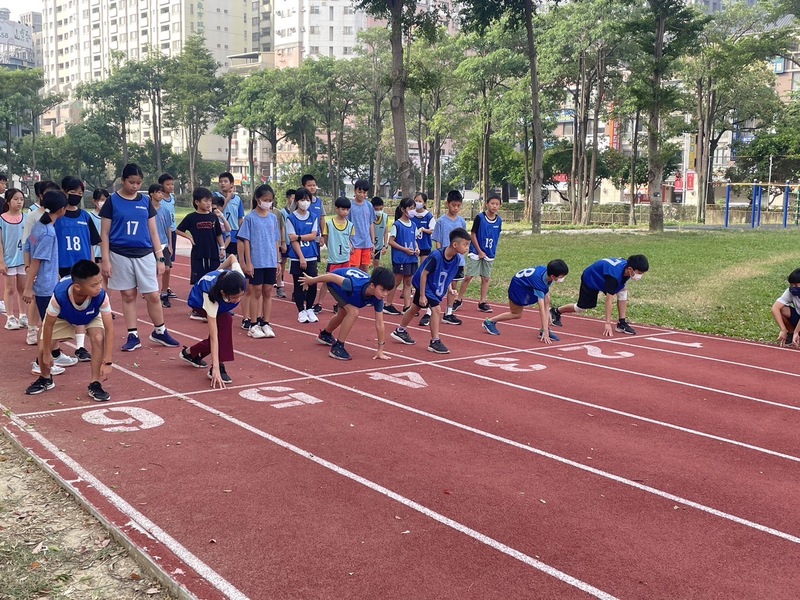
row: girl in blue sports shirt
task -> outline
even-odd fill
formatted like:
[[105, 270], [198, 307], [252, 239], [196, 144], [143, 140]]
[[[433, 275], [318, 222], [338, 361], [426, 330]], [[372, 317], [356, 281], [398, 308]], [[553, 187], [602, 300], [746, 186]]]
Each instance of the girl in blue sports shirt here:
[[393, 306], [394, 293], [402, 282], [403, 290], [402, 294], [404, 311], [411, 307], [411, 280], [418, 266], [419, 247], [417, 241], [417, 228], [410, 219], [416, 203], [410, 198], [403, 198], [395, 210], [395, 221], [390, 229], [388, 245], [391, 249], [392, 269], [395, 276], [395, 287], [388, 295], [384, 312], [393, 315], [401, 315], [400, 311]]
[[319, 236], [319, 221], [309, 210], [312, 199], [311, 193], [303, 188], [297, 190], [295, 197], [296, 210], [290, 214], [286, 221], [286, 231], [290, 244], [289, 252], [290, 266], [290, 273], [293, 277], [294, 283], [293, 299], [298, 310], [298, 323], [318, 322], [318, 318], [314, 312], [313, 308], [317, 293], [317, 284], [311, 284], [305, 292], [299, 282], [300, 277], [305, 274], [314, 277], [318, 272], [319, 246], [317, 240]]
[[[5, 194], [4, 212], [0, 216], [0, 246], [2, 246], [2, 257], [0, 257], [0, 274], [5, 275], [5, 286], [4, 299], [7, 317], [5, 328], [11, 330], [18, 330], [28, 325], [28, 319], [23, 310], [22, 294], [25, 288], [26, 276], [22, 246], [22, 240], [24, 228], [24, 218], [22, 211], [24, 204], [24, 196], [21, 190], [10, 187]], [[18, 308], [19, 319], [15, 316]]]

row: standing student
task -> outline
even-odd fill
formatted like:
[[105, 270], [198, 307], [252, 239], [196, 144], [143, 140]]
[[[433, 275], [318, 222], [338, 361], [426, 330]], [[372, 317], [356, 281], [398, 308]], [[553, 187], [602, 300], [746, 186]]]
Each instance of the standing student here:
[[249, 338], [274, 338], [275, 334], [270, 325], [273, 287], [276, 282], [277, 270], [281, 239], [278, 219], [272, 211], [274, 200], [274, 191], [270, 185], [261, 185], [256, 188], [253, 198], [253, 209], [245, 218], [238, 232], [238, 245], [241, 267], [248, 281], [246, 296], [249, 297], [242, 325], [242, 329], [247, 329]]
[[314, 176], [310, 174], [306, 174], [302, 176], [301, 181], [302, 187], [310, 194], [311, 202], [308, 210], [317, 220], [317, 222], [321, 224], [326, 216], [324, 204], [321, 198], [317, 196], [318, 187]]
[[384, 202], [382, 198], [378, 196], [374, 196], [370, 201], [373, 208], [374, 214], [373, 226], [374, 230], [374, 248], [372, 265], [374, 269], [381, 266], [381, 260], [388, 247], [389, 228], [388, 227], [388, 215], [384, 210]]
[[165, 269], [161, 279], [161, 286], [160, 297], [166, 295], [168, 301], [178, 296], [171, 290], [170, 284], [172, 265], [175, 261], [176, 256], [175, 251], [177, 243], [176, 199], [174, 192], [174, 177], [168, 173], [164, 173], [159, 177], [158, 182], [163, 188], [163, 197], [161, 202], [161, 206], [170, 216], [170, 241], [171, 255], [170, 266], [167, 266], [165, 261]]
[[221, 211], [229, 226], [230, 230], [230, 235], [228, 244], [226, 250], [227, 254], [237, 254], [237, 234], [245, 215], [244, 203], [241, 198], [236, 192], [234, 186], [234, 176], [228, 172], [224, 172], [219, 175], [218, 181], [220, 190], [216, 195], [224, 199], [223, 205]]
[[414, 196], [415, 209], [410, 218], [417, 228], [417, 239], [420, 252], [419, 255], [419, 262], [421, 265], [424, 260], [431, 252], [433, 248], [432, 243], [432, 235], [435, 225], [436, 220], [426, 207], [428, 198], [425, 193], [419, 192]]
[[492, 310], [488, 303], [488, 293], [492, 271], [502, 228], [502, 219], [498, 214], [501, 203], [500, 195], [492, 193], [487, 199], [484, 211], [478, 214], [474, 219], [471, 232], [472, 240], [466, 262], [466, 276], [459, 289], [458, 298], [454, 303], [453, 310], [457, 310], [463, 302], [464, 295], [473, 277], [480, 276], [480, 300], [478, 306], [480, 312], [491, 313]]
[[137, 323], [136, 299], [138, 294], [144, 295], [148, 313], [154, 328], [149, 337], [151, 341], [167, 347], [177, 347], [181, 344], [169, 334], [164, 322], [163, 311], [159, 295], [160, 287], [158, 279], [163, 273], [165, 258], [161, 249], [155, 221], [156, 213], [149, 200], [138, 193], [144, 176], [137, 164], [129, 163], [123, 168], [120, 189], [112, 194], [100, 211], [102, 220], [101, 243], [102, 253], [101, 272], [108, 280], [109, 290], [119, 290], [122, 302], [122, 310], [127, 329], [127, 339], [121, 350], [133, 351], [141, 347]]
[[293, 277], [294, 285], [293, 299], [298, 310], [298, 323], [318, 322], [318, 318], [314, 312], [313, 307], [317, 292], [317, 285], [312, 283], [305, 291], [299, 283], [299, 278], [305, 274], [316, 277], [318, 270], [319, 251], [317, 240], [319, 236], [319, 223], [316, 217], [310, 213], [311, 195], [305, 188], [296, 191], [296, 210], [290, 214], [286, 221], [287, 235], [291, 245], [289, 249], [290, 273]]
[[[347, 338], [359, 315], [360, 309], [370, 304], [374, 308], [377, 339], [377, 350], [372, 359], [390, 359], [384, 354], [385, 334], [383, 316], [384, 298], [394, 286], [394, 276], [388, 268], [378, 267], [370, 274], [355, 268], [337, 269], [331, 272], [313, 277], [302, 277], [299, 282], [304, 286], [320, 283], [325, 283], [341, 308], [320, 333], [317, 339], [318, 343], [332, 347], [328, 356], [340, 360], [350, 360], [351, 356], [344, 347]], [[338, 339], [333, 334], [341, 326]]]
[[648, 259], [643, 255], [632, 255], [628, 259], [618, 258], [608, 258], [599, 260], [588, 267], [582, 273], [578, 302], [573, 304], [550, 308], [552, 325], [562, 327], [561, 315], [567, 313], [582, 313], [597, 306], [599, 292], [605, 293], [605, 322], [603, 336], [613, 337], [612, 326], [613, 303], [616, 297], [619, 318], [616, 328], [617, 332], [633, 335], [637, 333], [626, 321], [628, 298], [627, 284], [629, 280], [638, 281], [649, 269]]
[[26, 394], [34, 395], [53, 389], [54, 385], [51, 375], [53, 359], [47, 350], [53, 343], [75, 338], [79, 328], [87, 332], [92, 347], [91, 381], [88, 387], [89, 396], [100, 403], [110, 400], [110, 395], [102, 386], [112, 369], [113, 324], [110, 302], [104, 288], [99, 266], [91, 260], [80, 260], [73, 265], [71, 273], [57, 284], [47, 307], [43, 322], [42, 342], [39, 359], [42, 375], [26, 389]]
[[3, 211], [0, 215], [0, 247], [2, 251], [0, 258], [0, 274], [4, 275], [5, 283], [4, 300], [7, 317], [5, 328], [11, 330], [18, 330], [28, 325], [28, 318], [25, 311], [27, 307], [22, 300], [22, 296], [26, 283], [26, 274], [22, 243], [24, 224], [24, 216], [22, 212], [24, 204], [24, 196], [21, 190], [9, 187], [5, 194]]
[[[356, 230], [355, 225], [348, 218], [352, 205], [349, 199], [345, 197], [340, 197], [335, 200], [335, 215], [324, 219], [322, 236], [323, 242], [327, 247], [327, 260], [326, 273], [351, 266], [350, 260], [353, 253], [353, 242]], [[322, 308], [321, 304], [324, 300], [327, 292], [327, 286], [323, 286], [319, 294], [317, 303], [314, 308], [315, 313], [321, 312]], [[335, 313], [339, 307], [336, 303], [333, 308]]]
[[509, 285], [508, 294], [509, 311], [483, 321], [483, 329], [492, 335], [501, 335], [496, 323], [522, 318], [524, 307], [538, 304], [542, 327], [540, 331], [540, 340], [549, 345], [553, 341], [559, 341], [559, 337], [550, 331], [550, 310], [551, 306], [550, 287], [555, 282], [563, 282], [569, 270], [565, 262], [559, 258], [551, 261], [546, 265], [528, 268], [520, 271], [513, 277]]
[[[28, 274], [22, 300], [28, 303], [35, 303], [40, 320], [44, 319], [45, 311], [59, 279], [58, 272], [58, 243], [54, 225], [66, 213], [67, 201], [66, 195], [59, 190], [49, 190], [44, 195], [42, 202], [42, 216], [39, 222], [34, 225], [23, 247], [28, 265]], [[45, 350], [50, 350], [54, 360], [51, 372], [53, 376], [64, 372], [64, 367], [72, 366], [78, 362], [77, 358], [66, 355], [59, 350], [57, 344], [49, 347], [41, 347]], [[37, 355], [32, 367], [31, 373], [38, 375], [42, 373]]]
[[285, 273], [286, 265], [288, 258], [288, 249], [290, 245], [286, 231], [286, 220], [295, 207], [295, 189], [287, 189], [285, 193], [286, 204], [277, 214], [279, 221], [281, 236], [281, 243], [280, 248], [281, 252], [276, 285], [277, 290], [276, 295], [278, 298], [285, 299], [286, 295], [284, 288]]
[[357, 179], [354, 184], [354, 198], [349, 212], [348, 219], [354, 226], [353, 246], [354, 250], [350, 258], [350, 264], [364, 271], [368, 271], [373, 256], [375, 244], [375, 230], [374, 226], [375, 212], [371, 203], [367, 201], [370, 184], [366, 179]]
[[[431, 340], [428, 347], [428, 351], [439, 354], [446, 354], [450, 352], [439, 337], [439, 328], [441, 316], [440, 304], [446, 296], [448, 289], [457, 273], [459, 265], [458, 256], [467, 253], [471, 237], [465, 229], [457, 228], [450, 232], [449, 237], [450, 243], [445, 249], [438, 249], [428, 256], [413, 276], [412, 282], [415, 289], [413, 304], [421, 309], [430, 307], [432, 311], [430, 322]], [[415, 344], [415, 340], [411, 337], [406, 328], [414, 317], [412, 308], [403, 315], [400, 325], [391, 334], [392, 338], [405, 344]]]
[[[446, 200], [447, 213], [436, 221], [432, 238], [437, 248], [442, 248], [448, 245], [450, 232], [457, 228], [467, 229], [466, 222], [460, 214], [463, 201], [463, 197], [459, 190], [450, 190], [447, 195]], [[453, 306], [456, 296], [455, 285], [463, 280], [465, 275], [464, 271], [465, 259], [463, 255], [459, 255], [460, 265], [452, 286], [448, 289], [445, 314], [442, 318], [442, 323], [453, 325], [461, 325], [462, 321], [453, 313]], [[426, 315], [420, 322], [420, 326], [427, 326]]]
[[410, 290], [412, 277], [416, 270], [419, 253], [417, 242], [416, 228], [411, 220], [410, 215], [414, 208], [414, 201], [409, 198], [404, 198], [399, 203], [395, 211], [395, 220], [389, 232], [388, 245], [391, 249], [392, 270], [395, 275], [395, 287], [388, 295], [384, 312], [391, 315], [401, 315], [400, 311], [394, 307], [392, 303], [397, 289], [402, 282], [403, 286], [402, 298], [404, 311], [409, 310], [411, 301]]
[[[173, 216], [169, 208], [165, 207], [166, 192], [161, 184], [156, 183], [151, 185], [148, 190], [148, 195], [152, 205], [156, 212], [156, 228], [158, 235], [158, 239], [165, 259], [164, 263], [165, 275], [172, 267], [174, 256], [174, 247], [172, 244], [172, 234], [171, 225]], [[172, 308], [171, 304], [168, 289], [164, 284], [165, 279], [162, 275], [159, 297], [163, 308]]]
[[212, 193], [207, 188], [199, 187], [193, 191], [193, 201], [195, 212], [187, 214], [177, 226], [177, 235], [189, 240], [192, 245], [190, 259], [190, 284], [195, 284], [207, 273], [218, 269], [220, 264], [224, 258], [226, 249], [223, 240], [222, 232], [218, 217], [212, 213]]
[[233, 380], [226, 371], [224, 363], [233, 361], [235, 357], [233, 346], [232, 326], [233, 319], [232, 312], [238, 305], [245, 293], [245, 278], [235, 255], [229, 255], [219, 269], [206, 274], [192, 287], [188, 299], [189, 306], [196, 312], [203, 315], [208, 324], [209, 334], [207, 338], [188, 348], [184, 347], [180, 354], [181, 359], [196, 368], [204, 368], [209, 366], [202, 360], [207, 356], [211, 356], [212, 365], [208, 372], [212, 388], [223, 388]]

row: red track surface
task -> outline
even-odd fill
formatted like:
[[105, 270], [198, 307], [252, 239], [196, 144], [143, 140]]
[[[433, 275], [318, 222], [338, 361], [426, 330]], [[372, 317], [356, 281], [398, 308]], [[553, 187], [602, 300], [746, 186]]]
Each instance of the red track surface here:
[[[597, 320], [565, 317], [560, 342], [547, 347], [537, 341], [538, 317], [529, 310], [521, 323], [500, 325], [501, 337], [487, 336], [473, 302], [462, 307], [463, 327], [442, 326], [443, 340], [453, 353], [444, 357], [426, 352], [428, 332], [414, 328], [415, 347], [388, 341], [391, 362], [372, 362], [374, 330], [371, 312], [365, 310], [347, 345], [355, 360], [340, 364], [313, 340], [319, 326], [297, 324], [292, 303], [275, 300], [272, 321], [278, 338], [257, 341], [235, 332], [236, 362], [226, 365], [235, 383], [226, 390], [211, 390], [204, 372], [178, 361], [177, 352], [149, 344], [134, 353], [116, 353], [110, 403], [96, 405], [87, 398], [88, 365], [77, 365], [56, 378], [56, 389], [41, 396], [23, 396], [33, 355], [21, 332], [0, 331], [9, 367], [1, 384], [4, 428], [190, 594], [203, 598], [564, 598], [594, 596], [630, 598], [797, 598], [800, 581], [800, 510], [797, 505], [800, 458], [800, 401], [796, 397], [798, 352], [739, 341], [638, 326], [639, 335], [602, 339]], [[165, 312], [172, 335], [186, 343], [204, 336], [205, 324], [188, 321], [185, 303]], [[173, 289], [184, 299], [188, 289], [186, 261], [176, 266]], [[140, 330], [144, 341], [151, 330], [145, 317]]]

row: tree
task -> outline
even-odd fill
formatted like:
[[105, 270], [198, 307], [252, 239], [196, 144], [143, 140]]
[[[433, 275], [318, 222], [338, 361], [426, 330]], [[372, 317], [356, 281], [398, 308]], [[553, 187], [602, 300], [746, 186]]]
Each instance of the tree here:
[[5, 153], [6, 173], [10, 181], [14, 172], [14, 153], [13, 153], [15, 130], [20, 130], [24, 127], [34, 128], [31, 116], [31, 107], [38, 104], [38, 92], [43, 86], [43, 78], [41, 70], [18, 70], [0, 69], [0, 122], [2, 122], [5, 141]]
[[164, 102], [166, 110], [165, 120], [172, 128], [183, 128], [188, 155], [189, 187], [192, 191], [195, 186], [199, 144], [201, 136], [207, 132], [212, 119], [221, 101], [221, 83], [215, 72], [219, 66], [215, 61], [206, 47], [202, 36], [194, 35], [188, 39], [182, 51], [167, 72]]
[[[245, 80], [241, 75], [229, 72], [223, 75], [221, 82], [222, 98], [218, 108], [219, 112], [216, 116], [217, 122], [213, 132], [226, 138], [228, 147], [227, 158], [225, 170], [230, 172], [231, 168], [233, 138], [239, 130], [240, 122], [240, 115], [237, 110], [238, 106], [238, 98]], [[249, 174], [252, 181], [253, 174], [252, 169]]]
[[150, 48], [146, 60], [136, 63], [132, 63], [133, 72], [139, 77], [142, 85], [143, 97], [150, 105], [151, 120], [150, 118], [156, 172], [163, 173], [164, 169], [161, 147], [162, 147], [163, 97], [168, 72], [173, 68], [174, 59], [164, 56], [158, 49]]

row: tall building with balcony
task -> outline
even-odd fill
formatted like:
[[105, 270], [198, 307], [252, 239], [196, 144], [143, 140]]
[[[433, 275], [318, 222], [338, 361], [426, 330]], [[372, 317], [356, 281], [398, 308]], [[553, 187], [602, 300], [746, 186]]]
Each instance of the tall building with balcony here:
[[13, 70], [34, 68], [36, 64], [36, 58], [33, 41], [33, 31], [31, 27], [24, 23], [10, 20], [10, 11], [5, 8], [0, 8], [0, 66]]

